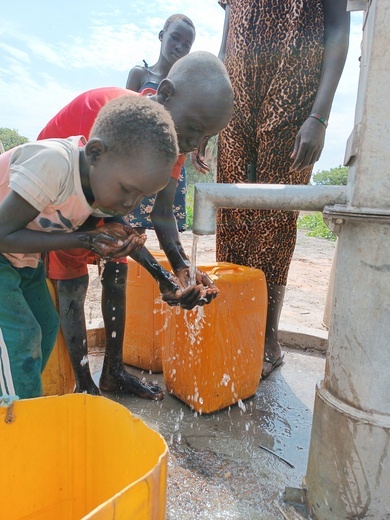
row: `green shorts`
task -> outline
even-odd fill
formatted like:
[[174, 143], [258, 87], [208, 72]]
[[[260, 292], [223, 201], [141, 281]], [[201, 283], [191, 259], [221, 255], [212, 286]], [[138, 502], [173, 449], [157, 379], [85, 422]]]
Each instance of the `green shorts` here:
[[46, 364], [55, 343], [59, 328], [59, 318], [48, 289], [42, 261], [35, 269], [30, 267], [20, 268], [14, 268], [5, 257], [0, 254], [0, 292], [1, 296], [0, 311], [0, 395], [7, 395], [25, 398], [37, 397], [42, 395], [42, 387], [41, 374]]

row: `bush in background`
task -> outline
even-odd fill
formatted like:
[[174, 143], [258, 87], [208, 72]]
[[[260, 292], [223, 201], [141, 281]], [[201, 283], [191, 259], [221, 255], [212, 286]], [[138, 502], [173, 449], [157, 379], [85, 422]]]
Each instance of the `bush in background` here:
[[[320, 237], [331, 240], [336, 240], [336, 236], [326, 225], [320, 212], [313, 213], [298, 218], [297, 228], [307, 229], [307, 236]], [[340, 165], [339, 167], [328, 170], [319, 171], [312, 176], [311, 183], [317, 185], [346, 185], [348, 177], [348, 167], [344, 167]]]
[[30, 140], [26, 137], [20, 135], [16, 129], [11, 129], [3, 127], [0, 127], [0, 141], [1, 141], [5, 151], [6, 151], [18, 145], [23, 144]]
[[336, 240], [336, 236], [329, 228], [325, 223], [322, 216], [321, 212], [316, 212], [298, 218], [297, 226], [299, 229], [303, 229], [307, 230], [307, 236], [312, 237], [318, 237], [327, 239], [332, 240]]
[[340, 165], [339, 167], [335, 168], [331, 168], [330, 170], [326, 170], [318, 171], [317, 173], [313, 174], [311, 182], [316, 185], [347, 185], [348, 171], [349, 167], [344, 167]]

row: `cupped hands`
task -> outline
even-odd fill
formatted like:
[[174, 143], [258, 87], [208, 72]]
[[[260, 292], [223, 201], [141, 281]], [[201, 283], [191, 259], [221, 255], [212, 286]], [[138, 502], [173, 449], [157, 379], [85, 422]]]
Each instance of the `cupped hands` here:
[[175, 279], [179, 288], [174, 290], [167, 289], [162, 291], [162, 299], [170, 305], [178, 305], [187, 310], [192, 309], [197, 305], [202, 306], [210, 303], [213, 299], [217, 297], [220, 292], [208, 275], [198, 269], [195, 269], [195, 283], [192, 283], [190, 272], [190, 268], [186, 267], [175, 271]]
[[145, 234], [140, 234], [132, 228], [123, 224], [115, 222], [110, 222], [94, 229], [83, 233], [79, 237], [85, 247], [93, 251], [104, 259], [109, 259], [125, 257], [131, 253], [139, 251], [143, 246], [147, 238]]

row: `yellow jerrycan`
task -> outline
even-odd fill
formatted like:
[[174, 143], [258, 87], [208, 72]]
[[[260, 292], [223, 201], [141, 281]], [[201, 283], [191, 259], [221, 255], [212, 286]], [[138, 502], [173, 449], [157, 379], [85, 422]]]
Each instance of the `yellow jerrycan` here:
[[209, 304], [189, 311], [178, 308], [173, 313], [170, 321], [171, 341], [164, 344], [162, 361], [164, 377], [168, 392], [179, 398], [199, 413], [209, 413], [229, 406], [255, 394], [260, 381], [263, 363], [264, 345], [268, 296], [265, 274], [260, 270], [225, 262], [211, 264], [199, 265], [198, 268], [208, 274], [220, 291], [218, 297]]

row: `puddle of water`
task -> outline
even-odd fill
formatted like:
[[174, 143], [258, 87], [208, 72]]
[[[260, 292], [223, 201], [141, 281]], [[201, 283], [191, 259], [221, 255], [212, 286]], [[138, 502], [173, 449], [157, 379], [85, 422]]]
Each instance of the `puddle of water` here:
[[[315, 383], [323, 372], [324, 360], [300, 354], [288, 353], [285, 365], [260, 384], [255, 396], [236, 405], [208, 415], [197, 414], [177, 398], [167, 394], [162, 402], [152, 402], [129, 396], [117, 396], [117, 400], [129, 408], [134, 415], [139, 414], [146, 423], [160, 432], [169, 446], [169, 459], [167, 520], [219, 519], [274, 520], [282, 517], [275, 504], [275, 500], [291, 519], [308, 518], [291, 511], [282, 498], [285, 487], [301, 487], [306, 470], [312, 415], [312, 406], [306, 403], [313, 402]], [[293, 469], [273, 454], [258, 447], [264, 446], [293, 464]], [[163, 375], [156, 375], [159, 385], [164, 387]], [[309, 363], [300, 361], [308, 359]]]

